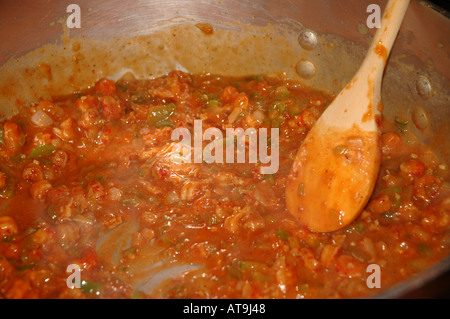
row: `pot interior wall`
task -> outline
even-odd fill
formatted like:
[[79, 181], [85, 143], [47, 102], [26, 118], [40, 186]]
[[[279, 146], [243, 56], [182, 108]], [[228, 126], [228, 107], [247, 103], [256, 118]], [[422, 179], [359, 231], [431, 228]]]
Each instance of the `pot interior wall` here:
[[[66, 94], [85, 88], [101, 77], [116, 77], [130, 69], [139, 77], [150, 77], [163, 74], [172, 69], [182, 69], [192, 73], [207, 72], [230, 75], [275, 74], [301, 80], [308, 85], [337, 94], [356, 71], [374, 32], [365, 26], [367, 2], [350, 0], [344, 2], [330, 1], [266, 1], [262, 2], [244, 1], [167, 1], [162, 5], [156, 1], [138, 1], [132, 7], [121, 1], [80, 1], [81, 17], [81, 28], [69, 30], [66, 26], [68, 2], [51, 0], [45, 7], [34, 2], [1, 2], [0, 26], [11, 31], [0, 34], [0, 43], [8, 44], [0, 51], [0, 63], [4, 63], [0, 70], [0, 113], [7, 117], [16, 112], [18, 104], [27, 104], [39, 98], [47, 98], [57, 93]], [[446, 17], [431, 9], [422, 1], [412, 1], [388, 64], [383, 89], [384, 115], [392, 120], [400, 114], [412, 124], [417, 113], [425, 111], [428, 121], [426, 128], [417, 129], [416, 125], [411, 125], [411, 130], [421, 142], [432, 145], [436, 143], [444, 160], [449, 161], [450, 132], [447, 124], [450, 117], [449, 89], [450, 55], [448, 55], [450, 23]], [[314, 50], [305, 50], [299, 45], [298, 34], [305, 29], [315, 30], [320, 40]], [[301, 59], [311, 61], [315, 68], [315, 76], [309, 79], [299, 77], [295, 68]], [[211, 35], [204, 34], [193, 25], [199, 22], [207, 22], [214, 26], [215, 32]], [[417, 84], [425, 79], [430, 85], [430, 92], [424, 96]], [[387, 1], [374, 1], [383, 9]]]
[[[354, 0], [340, 1], [288, 1], [237, 1], [233, 0], [209, 1], [137, 1], [131, 6], [123, 1], [79, 1], [81, 12], [81, 29], [70, 29], [66, 27], [68, 1], [49, 0], [45, 6], [33, 1], [5, 1], [0, 4], [0, 29], [9, 31], [0, 34], [0, 102], [0, 116], [8, 117], [17, 112], [19, 106], [58, 94], [68, 94], [88, 87], [101, 77], [117, 78], [129, 70], [138, 77], [147, 78], [164, 74], [174, 68], [193, 73], [207, 72], [228, 75], [271, 74], [299, 80], [310, 86], [336, 94], [355, 73], [375, 31], [365, 28], [367, 1]], [[393, 121], [398, 118], [409, 123], [410, 131], [418, 141], [432, 147], [448, 165], [450, 161], [450, 52], [450, 19], [430, 8], [425, 1], [412, 1], [386, 69], [382, 94], [385, 117]], [[299, 34], [306, 29], [314, 30], [318, 37], [317, 46], [312, 50], [303, 48], [298, 41]], [[315, 75], [311, 78], [300, 77], [296, 69], [298, 61], [311, 61], [315, 68]], [[194, 25], [200, 22], [210, 23], [214, 28], [213, 34], [206, 34]], [[378, 4], [383, 9], [387, 1], [369, 1]]]

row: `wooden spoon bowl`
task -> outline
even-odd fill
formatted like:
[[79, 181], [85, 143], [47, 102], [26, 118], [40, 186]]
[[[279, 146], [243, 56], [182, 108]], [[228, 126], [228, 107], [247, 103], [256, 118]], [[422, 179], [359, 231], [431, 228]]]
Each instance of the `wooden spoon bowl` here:
[[359, 70], [350, 82], [338, 95], [325, 111], [308, 134], [301, 146], [292, 165], [286, 188], [286, 202], [288, 210], [298, 219], [300, 223], [313, 231], [324, 232], [334, 231], [350, 224], [361, 212], [367, 203], [374, 188], [380, 165], [381, 156], [380, 141], [382, 104], [381, 99], [381, 82], [387, 58], [397, 35], [410, 0], [389, 0], [380, 27], [377, 31], [367, 54]]

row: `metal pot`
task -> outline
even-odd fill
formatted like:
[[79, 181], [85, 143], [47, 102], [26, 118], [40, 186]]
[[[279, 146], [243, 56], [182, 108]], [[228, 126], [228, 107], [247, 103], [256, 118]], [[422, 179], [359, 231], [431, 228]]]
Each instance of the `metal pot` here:
[[[50, 0], [43, 4], [32, 0], [16, 1], [1, 1], [0, 8], [0, 39], [0, 115], [9, 116], [18, 110], [16, 106], [57, 93], [68, 93], [85, 88], [102, 76], [119, 76], [130, 69], [139, 77], [153, 77], [175, 68], [195, 73], [205, 71], [230, 75], [259, 74], [280, 74], [290, 78], [298, 79], [315, 88], [337, 93], [353, 75], [363, 58], [375, 30], [367, 27], [368, 4], [377, 4], [383, 11], [386, 1], [380, 0], [363, 1], [357, 0], [335, 1], [280, 0], [242, 1], [231, 0], [215, 1], [172, 0], [163, 2], [157, 1], [98, 1], [78, 0], [80, 28], [70, 28], [72, 19], [69, 1]], [[385, 117], [392, 120], [399, 115], [414, 124], [411, 130], [420, 142], [432, 146], [445, 163], [450, 163], [450, 79], [450, 21], [448, 14], [425, 1], [412, 0], [387, 65], [382, 90]], [[450, 259], [446, 258], [432, 268], [390, 289], [379, 297], [398, 297], [421, 286], [450, 269]], [[194, 26], [198, 22], [210, 23], [214, 28], [214, 34], [207, 35]]]

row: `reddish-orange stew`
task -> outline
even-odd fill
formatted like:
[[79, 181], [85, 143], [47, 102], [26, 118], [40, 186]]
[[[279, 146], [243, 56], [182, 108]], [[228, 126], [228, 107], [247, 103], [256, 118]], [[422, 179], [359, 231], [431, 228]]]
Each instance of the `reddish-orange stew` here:
[[[383, 160], [379, 178], [371, 200], [358, 219], [345, 229], [330, 233], [314, 233], [300, 226], [285, 208], [284, 188], [291, 164], [302, 140], [332, 99], [329, 95], [296, 82], [259, 76], [232, 78], [207, 74], [190, 75], [174, 70], [166, 76], [149, 80], [138, 80], [128, 75], [116, 82], [108, 79], [99, 80], [91, 89], [68, 96], [39, 101], [20, 111], [18, 115], [0, 122], [0, 296], [6, 298], [342, 298], [367, 296], [376, 293], [429, 267], [449, 254], [450, 197], [449, 170], [428, 148], [409, 139], [407, 122], [384, 123], [382, 139]], [[164, 155], [174, 142], [171, 135], [176, 128], [186, 128], [192, 133], [195, 120], [202, 120], [203, 128], [279, 128], [279, 170], [273, 174], [260, 174], [261, 163], [173, 163]], [[159, 255], [170, 264], [201, 265], [170, 276], [154, 290], [144, 290], [133, 284], [133, 264], [150, 246], [163, 247]], [[119, 259], [112, 263], [98, 251], [99, 239], [110, 231], [131, 222], [138, 224]], [[67, 279], [71, 274], [67, 265], [76, 265], [80, 267], [81, 287], [69, 287]], [[368, 265], [378, 265], [381, 272], [380, 288], [369, 287], [367, 279], [371, 274]]]

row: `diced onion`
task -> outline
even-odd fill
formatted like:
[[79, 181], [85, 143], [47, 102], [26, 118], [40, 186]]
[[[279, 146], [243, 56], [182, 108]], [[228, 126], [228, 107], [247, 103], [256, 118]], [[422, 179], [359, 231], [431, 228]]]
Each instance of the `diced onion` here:
[[252, 117], [257, 121], [258, 124], [264, 123], [263, 122], [265, 118], [265, 114], [264, 112], [260, 110], [257, 110], [252, 113]]
[[49, 126], [53, 124], [53, 119], [52, 121], [51, 117], [41, 110], [37, 110], [32, 116], [31, 119], [32, 123], [39, 127], [45, 127]]
[[233, 124], [239, 117], [242, 111], [242, 108], [238, 107], [235, 107], [228, 117], [228, 122], [229, 124]]
[[180, 198], [179, 197], [175, 190], [169, 191], [166, 197], [166, 203], [170, 205], [179, 202]]

